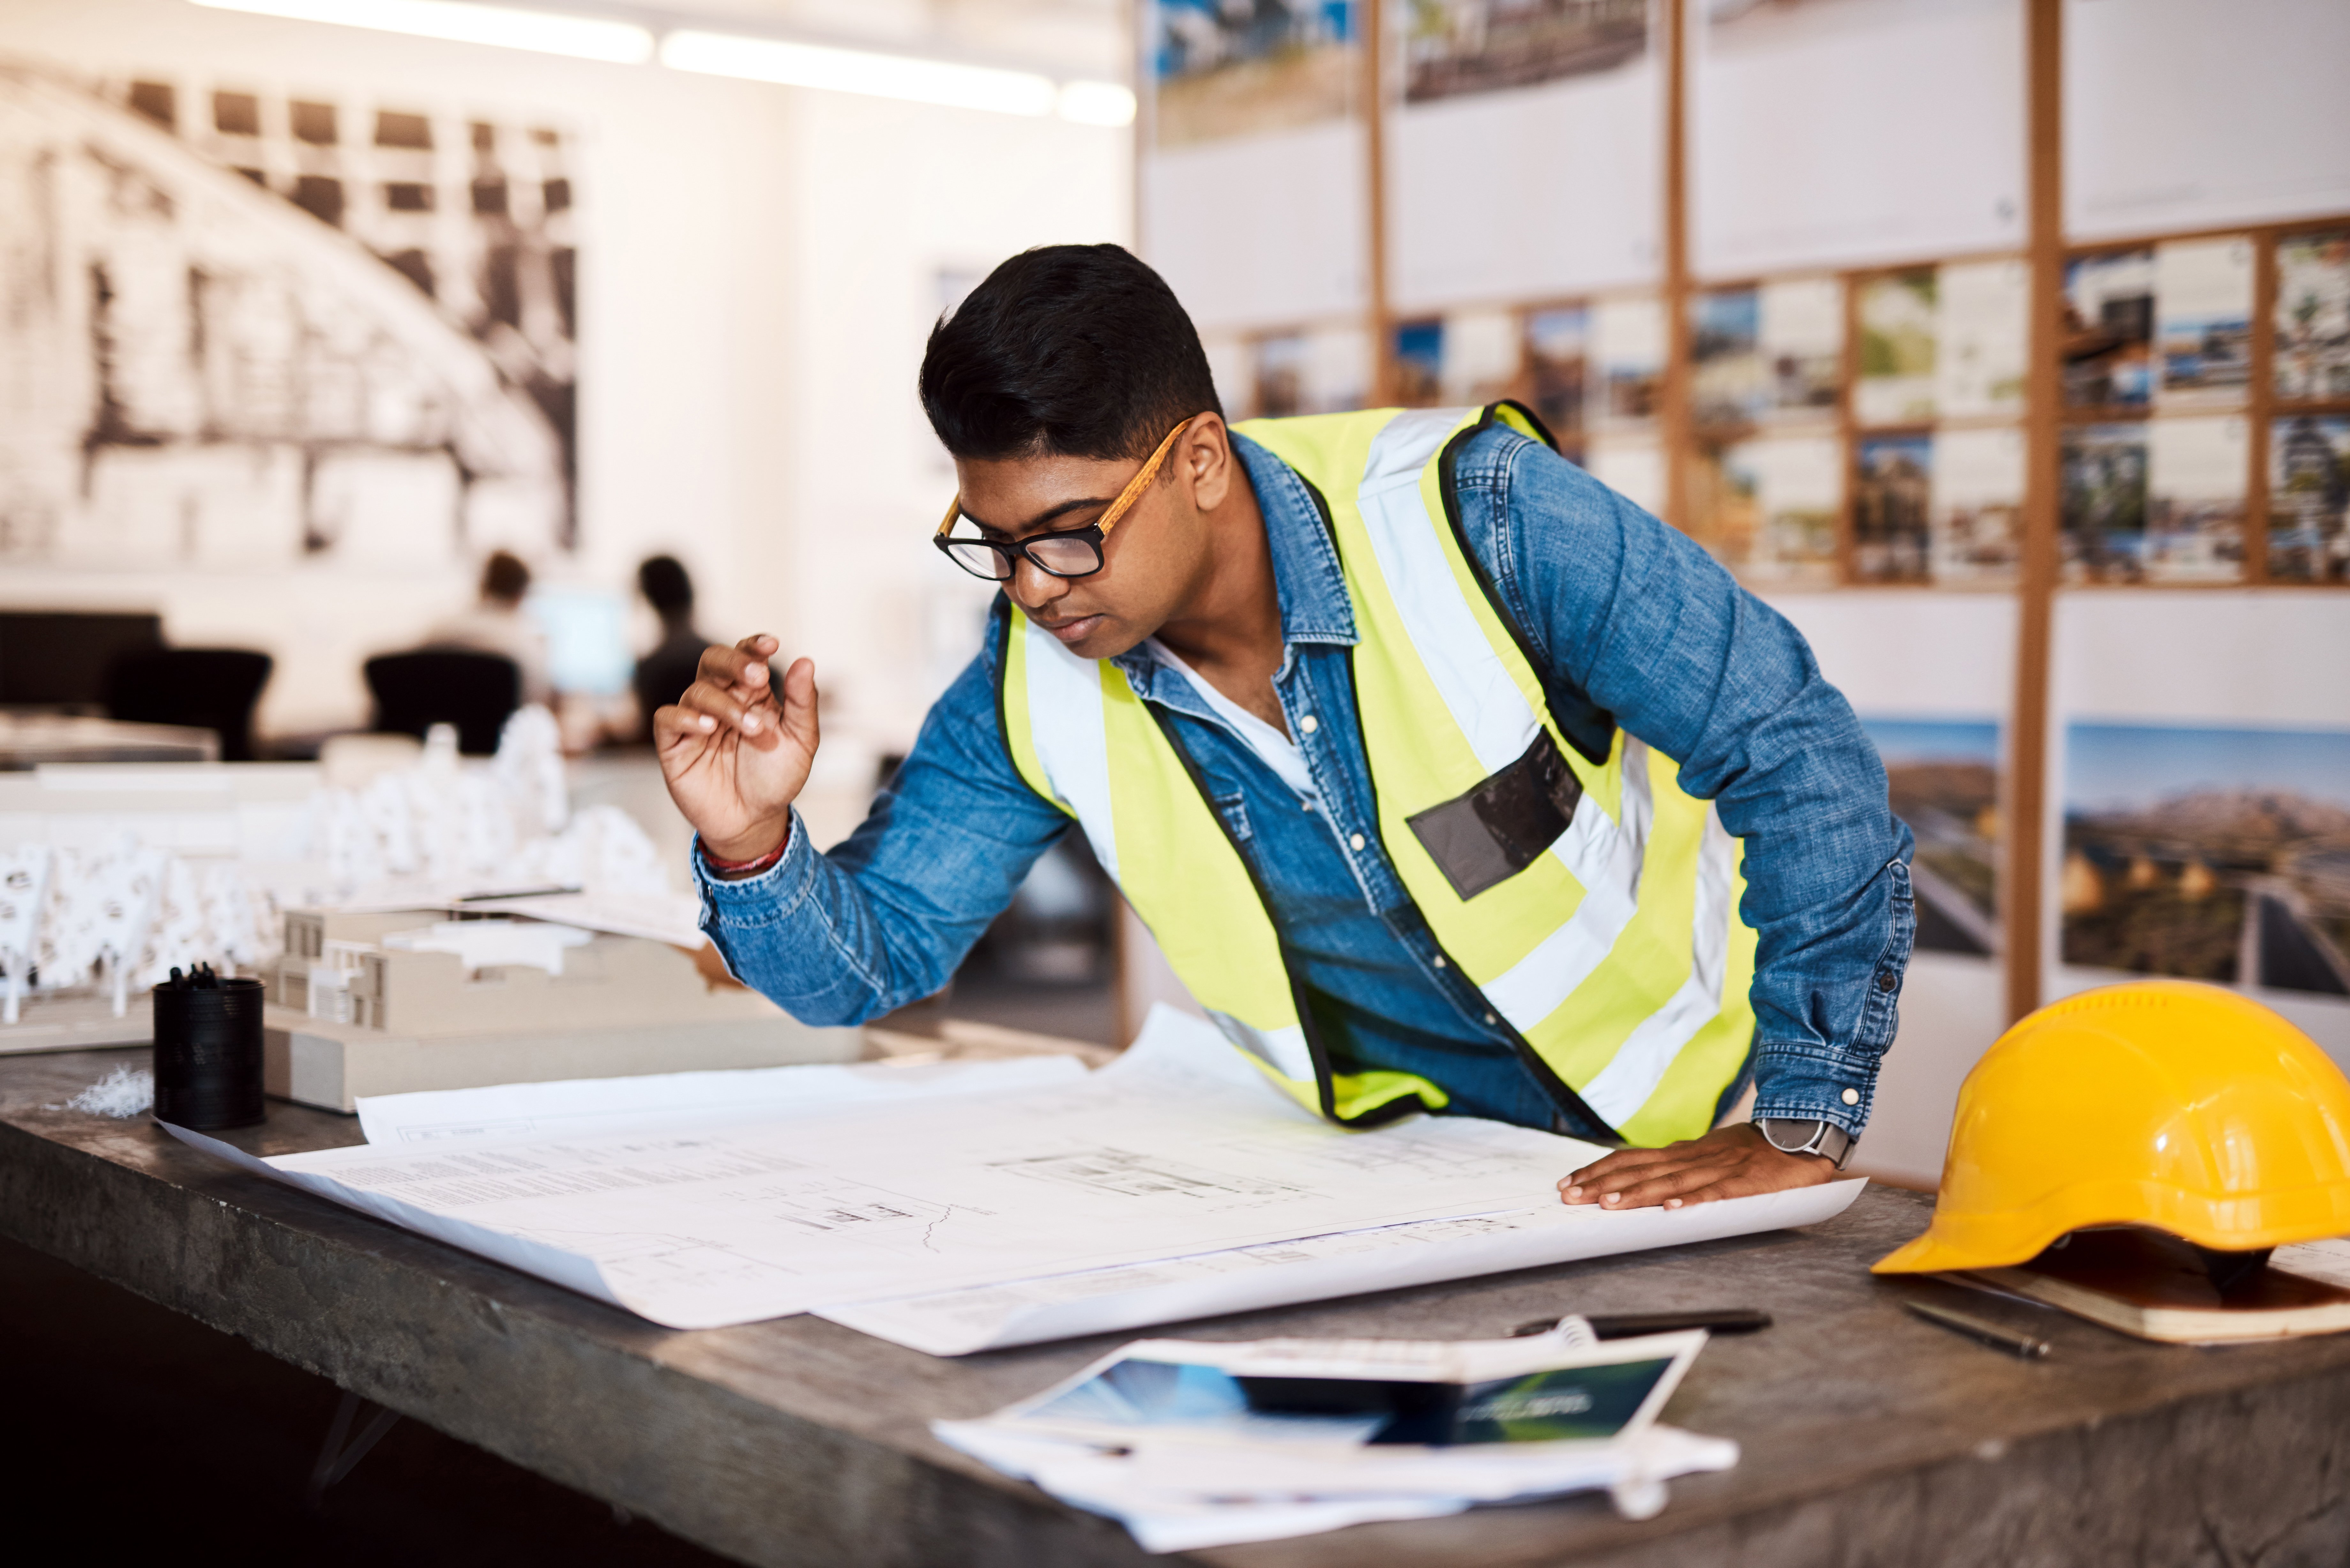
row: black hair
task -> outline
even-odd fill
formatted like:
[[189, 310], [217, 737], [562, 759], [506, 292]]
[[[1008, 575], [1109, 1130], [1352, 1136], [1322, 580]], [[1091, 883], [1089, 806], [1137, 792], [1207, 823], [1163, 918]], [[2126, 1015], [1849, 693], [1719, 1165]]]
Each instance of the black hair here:
[[931, 330], [920, 376], [920, 401], [941, 441], [956, 456], [987, 460], [1023, 455], [1065, 455], [1103, 460], [1147, 458], [1174, 426], [1201, 411], [1222, 412], [1199, 336], [1171, 290], [1153, 270], [1120, 246], [1104, 244], [1041, 246], [1005, 260]]
[[532, 577], [529, 568], [520, 558], [503, 549], [493, 553], [485, 562], [479, 590], [483, 597], [507, 604], [518, 603], [527, 592]]
[[681, 621], [691, 614], [695, 594], [686, 567], [673, 556], [662, 555], [645, 559], [639, 567], [638, 579], [640, 592], [664, 622]]

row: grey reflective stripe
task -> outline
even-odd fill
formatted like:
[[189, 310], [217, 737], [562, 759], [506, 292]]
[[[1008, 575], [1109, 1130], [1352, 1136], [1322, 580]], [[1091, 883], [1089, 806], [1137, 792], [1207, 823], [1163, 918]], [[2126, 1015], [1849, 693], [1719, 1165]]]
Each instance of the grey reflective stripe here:
[[1118, 871], [1100, 665], [1070, 653], [1056, 638], [1024, 618], [1028, 722], [1035, 756], [1056, 799], [1076, 815], [1101, 867], [1115, 881]]
[[1225, 1012], [1207, 1009], [1209, 1017], [1235, 1046], [1264, 1063], [1284, 1076], [1309, 1085], [1315, 1083], [1317, 1076], [1304, 1031], [1296, 1024], [1272, 1031], [1259, 1030]]

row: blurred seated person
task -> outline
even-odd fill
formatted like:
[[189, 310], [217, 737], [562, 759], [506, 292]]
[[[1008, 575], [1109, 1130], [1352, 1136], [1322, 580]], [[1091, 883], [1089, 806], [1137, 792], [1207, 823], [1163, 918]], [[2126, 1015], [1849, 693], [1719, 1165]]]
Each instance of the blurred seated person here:
[[514, 660], [520, 673], [524, 702], [549, 704], [553, 695], [545, 631], [521, 608], [533, 577], [527, 566], [513, 554], [501, 550], [493, 553], [484, 564], [476, 603], [466, 611], [440, 622], [428, 633], [421, 647], [466, 649], [502, 655]]
[[639, 567], [638, 581], [641, 594], [660, 619], [660, 641], [634, 665], [633, 686], [639, 711], [647, 724], [655, 710], [676, 702], [696, 679], [699, 659], [707, 641], [693, 623], [694, 592], [688, 570], [675, 557], [665, 555], [647, 558]]

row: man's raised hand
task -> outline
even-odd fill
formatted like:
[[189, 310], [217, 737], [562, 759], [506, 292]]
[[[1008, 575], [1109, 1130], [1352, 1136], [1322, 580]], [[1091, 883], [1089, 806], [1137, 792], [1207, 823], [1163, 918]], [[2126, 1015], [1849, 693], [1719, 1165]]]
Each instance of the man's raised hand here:
[[728, 861], [757, 858], [782, 844], [788, 830], [790, 806], [806, 782], [819, 739], [813, 662], [799, 659], [785, 673], [780, 693], [771, 690], [767, 659], [780, 646], [775, 639], [762, 635], [745, 639], [732, 648], [711, 647], [702, 655], [695, 682], [674, 705], [662, 707], [653, 715], [653, 741], [669, 791], [711, 855]]

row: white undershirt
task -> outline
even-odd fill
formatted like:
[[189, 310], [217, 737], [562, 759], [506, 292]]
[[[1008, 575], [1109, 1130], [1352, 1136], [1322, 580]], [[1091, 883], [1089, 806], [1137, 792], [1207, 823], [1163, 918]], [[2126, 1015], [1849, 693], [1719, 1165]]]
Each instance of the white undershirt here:
[[1145, 644], [1158, 660], [1182, 675], [1212, 710], [1286, 785], [1305, 802], [1318, 801], [1318, 794], [1300, 747], [1287, 735], [1224, 695], [1155, 637]]

